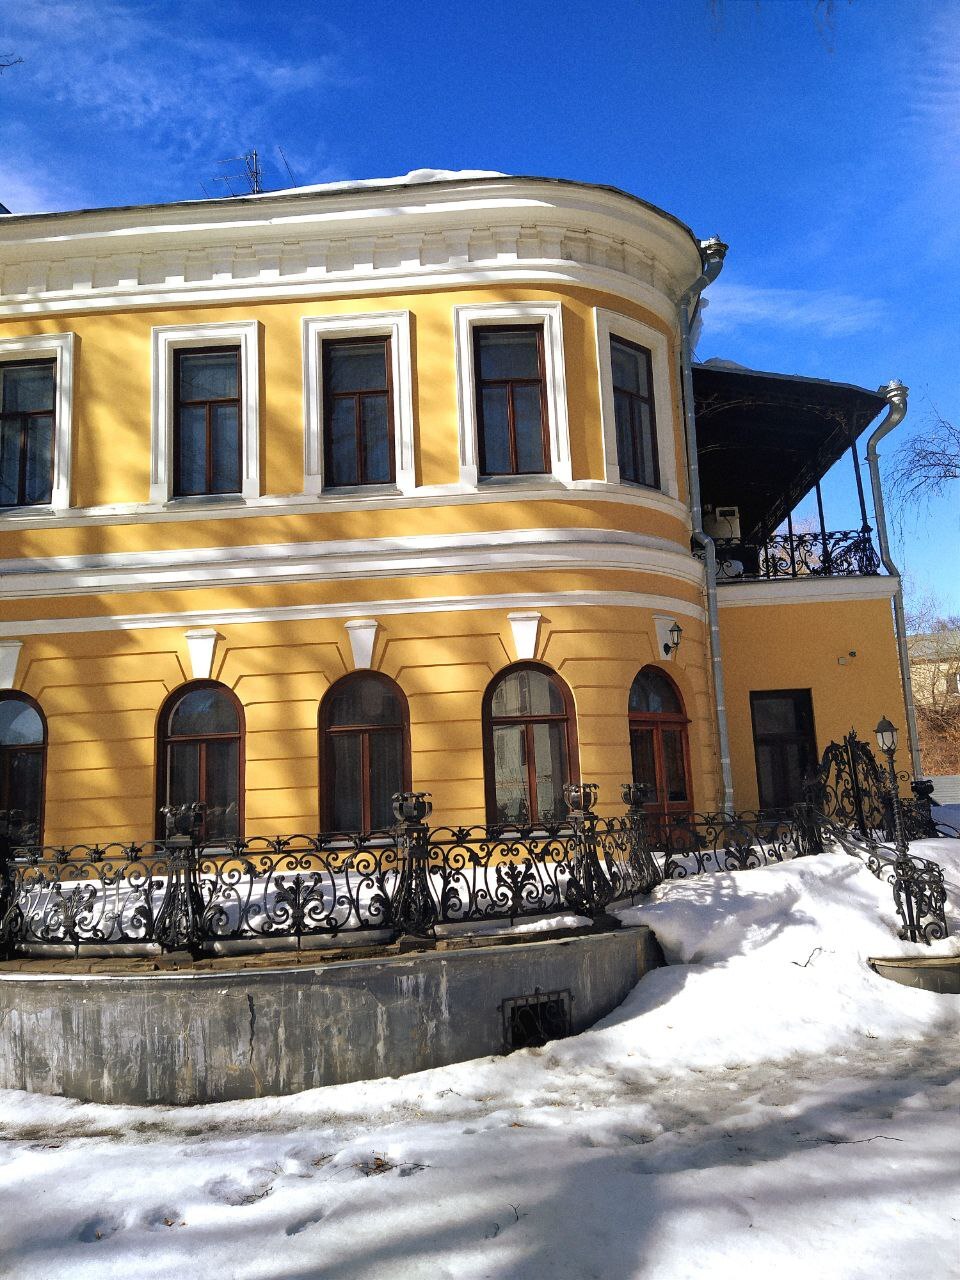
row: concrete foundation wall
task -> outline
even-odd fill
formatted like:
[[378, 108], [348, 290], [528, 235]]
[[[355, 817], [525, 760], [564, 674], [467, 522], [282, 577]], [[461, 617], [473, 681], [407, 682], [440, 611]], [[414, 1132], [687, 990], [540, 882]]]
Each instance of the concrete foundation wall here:
[[651, 931], [642, 927], [579, 937], [321, 965], [234, 972], [182, 972], [142, 976], [0, 974], [0, 1086], [112, 1104], [189, 1104], [284, 1094], [353, 1080], [403, 1074], [504, 1051], [502, 1001], [542, 991], [570, 990], [572, 1031], [581, 1031], [615, 1008], [647, 970], [660, 963], [659, 948]]

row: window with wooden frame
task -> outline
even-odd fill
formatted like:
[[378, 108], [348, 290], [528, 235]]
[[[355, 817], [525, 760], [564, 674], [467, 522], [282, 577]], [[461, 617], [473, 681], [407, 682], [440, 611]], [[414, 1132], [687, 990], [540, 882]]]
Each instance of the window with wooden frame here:
[[411, 789], [408, 710], [405, 695], [396, 683], [381, 673], [365, 671], [351, 674], [338, 680], [325, 695], [320, 710], [320, 757], [322, 764], [320, 796], [321, 825], [325, 831], [344, 832], [384, 831], [395, 824], [391, 798], [395, 793]]
[[671, 679], [658, 667], [644, 667], [633, 680], [628, 699], [628, 713], [633, 781], [647, 787], [646, 812], [655, 823], [667, 825], [690, 817], [692, 813], [687, 718], [681, 694]]
[[0, 810], [10, 815], [11, 835], [21, 844], [39, 844], [42, 838], [46, 764], [47, 732], [46, 720], [39, 705], [26, 694], [11, 691], [0, 693]]
[[193, 681], [173, 692], [161, 708], [158, 724], [158, 744], [157, 833], [164, 835], [164, 822], [160, 810], [166, 805], [178, 807], [199, 802], [205, 806], [200, 838], [207, 842], [240, 838], [243, 832], [244, 720], [241, 704], [231, 690], [215, 681]]
[[45, 359], [20, 362], [0, 362], [0, 507], [16, 507], [48, 504], [52, 501], [56, 428], [56, 359]]
[[579, 777], [575, 714], [572, 696], [566, 684], [551, 670], [533, 662], [515, 666], [497, 676], [486, 691], [482, 712], [487, 822], [522, 826], [563, 821], [567, 811], [563, 795], [564, 784]]
[[325, 488], [395, 483], [394, 418], [390, 337], [375, 336], [324, 340], [322, 346], [324, 416]]
[[550, 470], [549, 437], [544, 365], [544, 334], [542, 325], [478, 326], [473, 330], [476, 407], [480, 475], [485, 476], [543, 474]]
[[654, 402], [651, 352], [645, 348], [616, 335], [611, 335], [610, 345], [617, 451], [620, 479], [658, 489], [660, 482]]
[[238, 346], [176, 349], [174, 353], [174, 462], [173, 493], [176, 497], [240, 493], [242, 469], [241, 380], [241, 358]]

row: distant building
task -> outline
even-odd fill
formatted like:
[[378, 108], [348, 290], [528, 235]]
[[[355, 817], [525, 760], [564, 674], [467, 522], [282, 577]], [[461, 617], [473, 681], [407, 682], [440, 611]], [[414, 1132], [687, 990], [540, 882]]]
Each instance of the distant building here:
[[[439, 822], [538, 822], [563, 814], [562, 784], [578, 777], [601, 783], [601, 810], [618, 808], [620, 782], [647, 783], [651, 813], [667, 818], [703, 809], [781, 805], [800, 798], [804, 775], [830, 740], [904, 712], [890, 604], [899, 582], [881, 570], [857, 459], [857, 440], [891, 402], [882, 392], [711, 363], [691, 368], [682, 333], [726, 246], [700, 241], [675, 217], [616, 189], [548, 179], [423, 172], [408, 179], [307, 188], [233, 199], [4, 218], [0, 237], [0, 597], [0, 809], [20, 809], [48, 842], [97, 841], [151, 835], [165, 803], [204, 802], [207, 838], [383, 826], [396, 789], [429, 790]], [[854, 530], [793, 533], [789, 514], [847, 450], [863, 516]]]

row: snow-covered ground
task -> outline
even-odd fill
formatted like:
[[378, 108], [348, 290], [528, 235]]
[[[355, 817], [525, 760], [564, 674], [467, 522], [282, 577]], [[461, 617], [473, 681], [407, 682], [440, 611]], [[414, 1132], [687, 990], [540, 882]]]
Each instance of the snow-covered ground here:
[[[400, 1078], [317, 1090], [293, 1097], [179, 1110], [101, 1107], [16, 1093], [0, 1094], [0, 1275], [21, 1280], [196, 1277], [229, 1280], [394, 1280], [399, 1277], [510, 1280], [749, 1279], [898, 1280], [960, 1276], [960, 998], [910, 990], [873, 975], [864, 957], [919, 951], [897, 941], [890, 892], [851, 857], [837, 853], [741, 873], [707, 875], [663, 886], [624, 918], [653, 926], [671, 964], [646, 976], [619, 1009], [589, 1033], [545, 1047]], [[934, 950], [960, 951], [960, 841], [935, 841], [916, 848], [948, 868], [952, 937]]]

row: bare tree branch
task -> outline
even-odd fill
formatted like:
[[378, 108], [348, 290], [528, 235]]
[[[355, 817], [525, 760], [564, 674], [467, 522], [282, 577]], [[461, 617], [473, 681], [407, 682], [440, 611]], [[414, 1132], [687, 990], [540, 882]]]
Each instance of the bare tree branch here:
[[960, 425], [947, 421], [934, 406], [931, 419], [925, 428], [904, 441], [894, 458], [891, 492], [901, 507], [925, 506], [931, 498], [940, 496], [949, 481], [960, 479]]
[[5, 70], [10, 67], [21, 64], [25, 61], [22, 56], [18, 56], [12, 53], [0, 54], [0, 75]]

